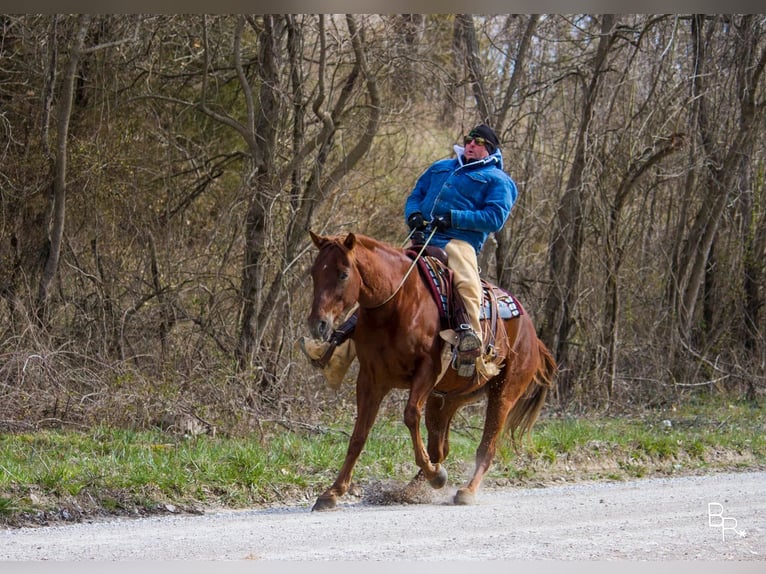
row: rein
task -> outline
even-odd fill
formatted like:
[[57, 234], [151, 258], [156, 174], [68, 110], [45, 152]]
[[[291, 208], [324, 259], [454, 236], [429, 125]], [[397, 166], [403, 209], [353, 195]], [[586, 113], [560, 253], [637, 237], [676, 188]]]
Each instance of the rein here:
[[[383, 306], [394, 298], [401, 289], [411, 273], [416, 266], [418, 261], [421, 257], [432, 238], [436, 232], [435, 226], [431, 233], [423, 244], [417, 255], [413, 260], [399, 284], [392, 294], [381, 303], [377, 305], [367, 308], [370, 309], [376, 309]], [[413, 229], [404, 241], [403, 246], [406, 245], [413, 234], [415, 230]], [[356, 306], [358, 306], [357, 302]]]

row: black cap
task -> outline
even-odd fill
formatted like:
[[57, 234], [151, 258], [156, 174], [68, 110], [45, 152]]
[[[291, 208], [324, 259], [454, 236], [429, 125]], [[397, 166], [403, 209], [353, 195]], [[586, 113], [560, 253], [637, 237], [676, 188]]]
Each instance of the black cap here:
[[499, 140], [496, 134], [490, 127], [484, 124], [482, 124], [472, 129], [469, 133], [469, 137], [483, 137], [488, 143], [485, 147], [490, 154], [494, 153], [499, 145]]

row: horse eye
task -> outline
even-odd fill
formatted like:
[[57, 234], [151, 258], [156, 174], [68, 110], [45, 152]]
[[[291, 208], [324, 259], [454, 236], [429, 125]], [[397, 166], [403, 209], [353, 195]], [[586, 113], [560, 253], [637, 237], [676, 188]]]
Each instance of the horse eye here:
[[348, 271], [340, 271], [338, 277], [340, 281], [345, 281], [348, 279], [349, 275]]

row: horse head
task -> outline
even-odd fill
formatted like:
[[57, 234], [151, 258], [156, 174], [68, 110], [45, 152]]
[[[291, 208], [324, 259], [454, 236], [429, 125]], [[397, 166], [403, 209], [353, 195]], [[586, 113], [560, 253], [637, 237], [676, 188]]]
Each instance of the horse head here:
[[357, 238], [351, 233], [342, 239], [319, 236], [310, 231], [311, 239], [319, 251], [311, 269], [313, 284], [313, 301], [308, 323], [311, 336], [321, 340], [328, 340], [334, 330], [357, 302], [361, 284], [361, 277], [355, 264], [352, 252]]

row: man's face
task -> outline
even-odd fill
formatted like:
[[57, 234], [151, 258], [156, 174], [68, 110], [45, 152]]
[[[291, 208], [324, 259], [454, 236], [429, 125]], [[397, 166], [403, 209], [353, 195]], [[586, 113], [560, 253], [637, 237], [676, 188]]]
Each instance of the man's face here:
[[486, 158], [489, 154], [485, 146], [480, 144], [476, 143], [475, 139], [471, 139], [470, 142], [466, 143], [464, 147], [465, 151], [464, 155], [468, 161], [480, 160]]

